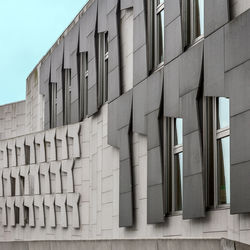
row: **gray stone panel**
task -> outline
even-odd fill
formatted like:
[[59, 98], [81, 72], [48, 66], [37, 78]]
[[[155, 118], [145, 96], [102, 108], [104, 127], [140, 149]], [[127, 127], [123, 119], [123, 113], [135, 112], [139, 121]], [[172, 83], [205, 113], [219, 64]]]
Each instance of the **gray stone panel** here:
[[118, 105], [117, 100], [116, 100], [108, 104], [108, 144], [115, 147], [119, 148], [120, 144], [120, 137], [117, 124], [118, 109]]
[[205, 217], [205, 209], [204, 192], [203, 175], [204, 174], [200, 173], [198, 174], [184, 177], [183, 180], [183, 219], [193, 219], [198, 218]]
[[165, 0], [164, 4], [165, 14], [165, 26], [169, 25], [171, 22], [181, 15], [180, 2], [180, 0]]
[[123, 95], [119, 97], [118, 102], [118, 115], [117, 128], [120, 129], [130, 124], [132, 112], [132, 90], [130, 90]]
[[146, 27], [146, 23], [145, 16], [144, 12], [142, 12], [134, 18], [134, 24], [133, 22], [134, 28], [133, 45], [134, 51], [138, 50], [141, 47], [145, 44], [146, 44], [146, 31], [145, 33]]
[[133, 88], [133, 132], [134, 132], [146, 135], [144, 134], [146, 134], [146, 116], [145, 118], [146, 112], [147, 90], [147, 80], [145, 80]]
[[79, 103], [77, 99], [76, 101], [71, 103], [71, 119], [70, 117], [71, 124], [79, 122]]
[[222, 28], [217, 31], [205, 39], [204, 46], [204, 96], [225, 96], [224, 81], [225, 83], [224, 74], [225, 68], [224, 35], [224, 28]]
[[[152, 112], [146, 116], [147, 128], [147, 134], [148, 138], [147, 143], [147, 149], [149, 150], [154, 148], [160, 145], [161, 136], [160, 132], [159, 115], [159, 110], [157, 110]], [[153, 162], [152, 163], [154, 166]]]
[[89, 73], [88, 82], [88, 87], [89, 89], [93, 87], [95, 84], [96, 86], [97, 80], [97, 65], [96, 58], [93, 58], [92, 60], [88, 62], [88, 75]]
[[250, 35], [249, 37], [250, 31], [250, 12], [248, 11], [243, 14], [232, 21], [225, 26], [225, 71], [227, 71], [235, 67], [244, 62], [250, 58]]
[[52, 53], [51, 57], [51, 82], [56, 83], [58, 83], [60, 80], [59, 81], [58, 76], [57, 69], [62, 66], [63, 62], [63, 53], [64, 43], [63, 41], [58, 45], [57, 46]]
[[134, 0], [134, 17], [138, 16], [141, 12], [145, 11], [144, 0]]
[[198, 87], [200, 83], [202, 71], [203, 57], [203, 41], [201, 41], [189, 49], [184, 53], [181, 55], [180, 60], [180, 96], [182, 96], [194, 89]]
[[147, 223], [150, 224], [155, 224], [164, 222], [163, 200], [163, 189], [162, 184], [158, 185], [148, 187], [147, 194]]
[[82, 17], [81, 17], [79, 21], [80, 25], [79, 32], [79, 52], [87, 52], [87, 45], [88, 47], [87, 40], [87, 34], [88, 36], [87, 27], [87, 23], [86, 25], [87, 19], [87, 15], [85, 12]]
[[194, 175], [202, 172], [202, 147], [201, 143], [200, 132], [199, 131], [195, 131], [195, 132], [189, 134], [185, 136], [184, 137], [183, 147], [184, 155], [183, 153], [184, 158], [183, 160], [184, 164], [183, 175], [184, 177]]
[[64, 40], [64, 69], [71, 69], [72, 67], [71, 62], [71, 58], [70, 58], [72, 53], [76, 50], [77, 50], [78, 46], [79, 36], [79, 23], [80, 22], [76, 23], [66, 36]]
[[179, 92], [180, 86], [179, 67], [179, 57], [164, 67], [164, 116], [169, 117], [179, 117], [181, 112], [180, 111], [181, 107], [180, 106], [180, 101]]
[[130, 128], [128, 124], [127, 126], [119, 130], [120, 140], [120, 161], [123, 161], [130, 158], [130, 139], [129, 132]]
[[120, 194], [119, 205], [119, 227], [129, 227], [133, 226], [134, 221], [133, 214], [133, 203], [132, 192], [130, 192], [126, 193]]
[[88, 115], [89, 117], [93, 115], [98, 111], [97, 100], [97, 87], [95, 84], [92, 88], [88, 89]]
[[229, 18], [229, 1], [227, 0], [210, 0], [208, 1], [204, 1], [204, 11], [205, 9], [204, 18], [204, 30], [205, 36], [209, 35], [219, 28], [226, 24], [226, 23], [230, 21]]
[[77, 48], [75, 51], [71, 53], [70, 59], [71, 71], [71, 78], [75, 78], [73, 77], [78, 76], [78, 53]]
[[76, 102], [74, 101], [78, 101], [79, 97], [79, 92], [78, 75], [77, 75], [71, 79], [71, 103]]
[[117, 19], [117, 7], [115, 7], [115, 9], [114, 7], [110, 13], [109, 13], [107, 17], [108, 23], [108, 40], [110, 41], [114, 39], [118, 34]]
[[[183, 52], [182, 37], [181, 17], [180, 16], [177, 18], [167, 26], [165, 28], [165, 46], [164, 50], [165, 56], [165, 63], [168, 63], [177, 57]], [[176, 2], [178, 1], [176, 0], [175, 0]]]
[[199, 129], [198, 115], [199, 115], [198, 109], [197, 96], [197, 89], [183, 96], [181, 99], [183, 123], [183, 134], [184, 136]]
[[231, 70], [225, 74], [225, 88], [227, 93], [230, 98], [230, 112], [231, 116], [237, 115], [238, 114], [250, 109], [250, 86], [249, 82], [250, 76], [250, 61], [247, 61], [247, 62]]
[[118, 65], [119, 67], [120, 62], [118, 61], [120, 60], [119, 55], [119, 41], [117, 35], [113, 40], [109, 42], [109, 53], [108, 70], [109, 72], [113, 71]]
[[48, 87], [44, 86], [45, 84], [49, 82], [50, 74], [50, 68], [51, 60], [51, 56], [49, 56], [41, 63], [40, 76], [40, 93], [44, 95], [49, 94], [46, 92], [47, 88]]
[[97, 15], [97, 8], [98, 0], [95, 0], [91, 5], [86, 12], [86, 19], [85, 23], [86, 23], [87, 34], [88, 36], [91, 32], [95, 31], [96, 27]]
[[107, 3], [107, 13], [110, 13], [113, 8], [117, 7], [118, 3], [118, 0], [108, 0]]
[[110, 102], [114, 100], [119, 97], [121, 92], [120, 79], [120, 71], [119, 67], [116, 67], [113, 71], [108, 73], [108, 101]]
[[162, 186], [163, 180], [163, 171], [162, 164], [161, 147], [159, 146], [147, 151], [148, 152], [148, 165], [147, 182], [148, 188], [152, 186], [161, 184]]
[[91, 61], [95, 56], [96, 58], [96, 42], [95, 38], [96, 40], [95, 35], [96, 37], [95, 31], [94, 31], [90, 33], [87, 38], [87, 43], [88, 57], [88, 61]]
[[105, 32], [107, 29], [107, 1], [109, 0], [98, 0], [98, 24], [97, 31], [98, 33], [103, 32]]
[[164, 70], [159, 70], [148, 77], [147, 82], [147, 114], [152, 112], [160, 108], [162, 97], [163, 79]]
[[230, 161], [231, 159], [231, 164], [235, 164], [243, 162], [250, 161], [249, 147], [250, 143], [250, 135], [249, 131], [250, 123], [250, 111], [249, 111], [242, 113], [235, 116], [231, 117], [230, 122], [230, 137], [231, 141], [230, 145], [231, 149], [231, 154]]
[[132, 178], [131, 167], [131, 163], [130, 159], [125, 159], [127, 160], [120, 161], [120, 171], [119, 186], [119, 190], [120, 194], [126, 193], [128, 192], [132, 192]]
[[132, 8], [133, 6], [133, 4], [134, 0], [120, 0], [120, 10], [129, 9], [127, 8]]
[[231, 174], [230, 172], [231, 180], [230, 179], [231, 187], [231, 213], [233, 214], [248, 213], [250, 212], [250, 192], [249, 194], [250, 186], [250, 181], [249, 183], [250, 175], [250, 161], [242, 163], [236, 164], [231, 166]]

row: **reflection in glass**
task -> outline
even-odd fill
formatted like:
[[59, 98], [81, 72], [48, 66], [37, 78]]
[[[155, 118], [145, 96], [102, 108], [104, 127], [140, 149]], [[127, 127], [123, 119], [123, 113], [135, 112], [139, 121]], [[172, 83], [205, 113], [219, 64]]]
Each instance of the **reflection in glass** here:
[[176, 118], [174, 121], [174, 145], [182, 145], [183, 143], [183, 123], [181, 118]]
[[224, 138], [217, 140], [217, 146], [218, 154], [217, 158], [218, 164], [218, 186], [219, 192], [218, 203], [221, 204], [229, 204], [230, 202], [230, 138], [229, 136]]
[[194, 39], [199, 37], [200, 36], [204, 34], [204, 0], [194, 0], [193, 13], [194, 11]]
[[174, 155], [174, 167], [175, 185], [175, 211], [179, 211], [182, 210], [183, 191], [183, 152]]
[[220, 97], [216, 99], [217, 113], [217, 129], [226, 128], [228, 128], [230, 123], [229, 103], [229, 98]]
[[163, 1], [165, 0], [157, 0], [157, 5], [159, 5], [165, 2]]
[[158, 39], [157, 37], [158, 43], [158, 64], [160, 64], [164, 59], [164, 9], [158, 14], [157, 15], [157, 21], [158, 35]]

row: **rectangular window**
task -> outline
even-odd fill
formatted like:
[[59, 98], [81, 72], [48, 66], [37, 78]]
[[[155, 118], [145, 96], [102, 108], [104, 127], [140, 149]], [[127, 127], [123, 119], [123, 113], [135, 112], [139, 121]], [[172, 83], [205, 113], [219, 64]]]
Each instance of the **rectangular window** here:
[[69, 69], [65, 69], [64, 72], [64, 85], [63, 83], [64, 89], [63, 93], [64, 95], [64, 125], [65, 125], [69, 124], [71, 119], [70, 120], [71, 114], [71, 70]]
[[80, 109], [79, 107], [80, 113], [80, 119], [82, 120], [87, 117], [88, 107], [88, 66], [88, 53], [86, 52], [78, 54], [80, 59], [79, 58], [80, 71], [79, 69], [80, 75], [80, 87], [79, 85], [80, 93], [80, 102], [79, 100]]
[[166, 118], [166, 124], [165, 126], [166, 130], [166, 134], [165, 138], [166, 140], [164, 144], [165, 146], [164, 150], [165, 154], [165, 171], [166, 177], [165, 186], [167, 203], [166, 212], [167, 213], [171, 214], [176, 212], [182, 210], [183, 194], [183, 128], [182, 119], [178, 118]]
[[149, 56], [148, 60], [149, 68], [150, 70], [154, 70], [156, 69], [163, 64], [164, 60], [164, 1], [162, 0], [148, 0], [147, 3], [148, 12], [147, 19], [147, 23], [148, 31], [147, 29], [148, 37], [148, 44]]
[[106, 32], [104, 33], [99, 33], [98, 36], [98, 105], [99, 107], [103, 104], [108, 100], [108, 56], [109, 58], [108, 51], [108, 33]]
[[49, 84], [50, 100], [50, 127], [53, 128], [57, 126], [57, 84], [55, 83], [51, 83]]
[[208, 189], [207, 202], [209, 207], [217, 207], [217, 206], [230, 203], [230, 119], [229, 102], [229, 98], [221, 97], [215, 98], [208, 98], [207, 105], [207, 132], [208, 142], [207, 149], [207, 162], [207, 171]]
[[197, 39], [203, 36], [204, 34], [204, 0], [182, 0], [182, 4], [183, 8], [182, 7], [183, 12], [182, 14], [183, 18], [184, 36], [184, 42], [185, 46], [190, 46], [188, 45], [192, 44], [197, 41]]

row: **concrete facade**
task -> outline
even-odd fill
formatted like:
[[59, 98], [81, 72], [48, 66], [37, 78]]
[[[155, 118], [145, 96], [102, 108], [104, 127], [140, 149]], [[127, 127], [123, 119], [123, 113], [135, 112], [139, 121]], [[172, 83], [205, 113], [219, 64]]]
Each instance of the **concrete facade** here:
[[[147, 249], [247, 249], [237, 243], [221, 242], [218, 239], [225, 238], [235, 241], [250, 244], [249, 183], [248, 135], [249, 114], [248, 87], [250, 22], [249, 5], [246, 1], [205, 1], [205, 38], [200, 40], [191, 47], [184, 50], [180, 21], [183, 14], [177, 0], [165, 0], [165, 53], [164, 66], [155, 72], [148, 73], [148, 56], [146, 30], [146, 8], [145, 1], [111, 0], [95, 0], [88, 3], [30, 75], [27, 80], [26, 101], [0, 107], [1, 118], [0, 179], [0, 240], [12, 242], [17, 241], [52, 241], [50, 242], [23, 243], [23, 249], [46, 247], [57, 249], [63, 242], [51, 242], [67, 240], [69, 245], [79, 244], [84, 249], [138, 249], [148, 247]], [[204, 88], [204, 96], [225, 96], [231, 99], [231, 205], [225, 206], [215, 209], [208, 209], [204, 201], [204, 174], [201, 138], [202, 131], [199, 122], [199, 111], [195, 99]], [[159, 118], [162, 114], [166, 117], [182, 117], [184, 124], [184, 158], [184, 197], [183, 210], [173, 215], [166, 215], [163, 193], [164, 184], [163, 180], [162, 137]], [[89, 116], [82, 121], [74, 114], [69, 125], [63, 126], [63, 112], [62, 77], [60, 73], [64, 68], [71, 68], [72, 91], [74, 96], [71, 100], [72, 113], [77, 113], [75, 106], [79, 101], [78, 94], [76, 57], [78, 47], [80, 52], [88, 52], [89, 73], [88, 100]], [[98, 85], [94, 34], [109, 31], [109, 54], [108, 83], [109, 97], [108, 102], [98, 106], [97, 97]], [[49, 83], [58, 83], [57, 128], [50, 128]], [[141, 242], [137, 239], [175, 239], [174, 240]], [[196, 238], [202, 239], [200, 243], [182, 240]], [[94, 240], [108, 240], [99, 244]], [[126, 239], [136, 239], [129, 243]], [[86, 240], [75, 243], [74, 240]], [[213, 10], [218, 5], [218, 11]]]

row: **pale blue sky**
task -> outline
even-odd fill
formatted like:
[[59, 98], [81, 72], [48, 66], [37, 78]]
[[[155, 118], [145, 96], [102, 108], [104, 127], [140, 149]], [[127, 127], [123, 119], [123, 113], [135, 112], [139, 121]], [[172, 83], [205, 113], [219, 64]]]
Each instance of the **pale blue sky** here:
[[42, 58], [73, 19], [85, 4], [88, 0], [0, 0], [0, 87], [0, 105], [25, 99], [26, 83], [26, 79], [38, 62]]

